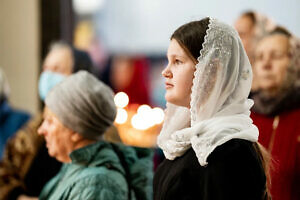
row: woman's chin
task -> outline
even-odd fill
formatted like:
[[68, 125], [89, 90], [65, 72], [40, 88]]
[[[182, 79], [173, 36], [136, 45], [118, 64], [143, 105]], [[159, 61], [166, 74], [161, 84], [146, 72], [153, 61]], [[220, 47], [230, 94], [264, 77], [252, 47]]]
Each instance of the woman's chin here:
[[166, 101], [169, 103], [173, 104], [177, 106], [185, 107], [189, 108], [190, 106], [189, 102], [186, 102], [180, 99], [172, 98], [167, 98], [166, 96]]

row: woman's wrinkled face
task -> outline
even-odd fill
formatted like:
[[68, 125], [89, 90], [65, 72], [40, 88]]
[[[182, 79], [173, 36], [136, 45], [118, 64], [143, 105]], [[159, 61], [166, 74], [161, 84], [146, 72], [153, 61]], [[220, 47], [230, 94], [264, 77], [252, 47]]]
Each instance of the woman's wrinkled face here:
[[38, 130], [38, 134], [42, 135], [45, 137], [46, 143], [46, 147], [47, 145], [49, 155], [56, 158], [58, 160], [65, 163], [71, 161], [69, 157], [69, 154], [73, 151], [74, 143], [72, 140], [72, 136], [74, 132], [63, 125], [50, 109], [46, 107], [44, 111], [44, 118], [43, 122], [39, 128]]
[[169, 46], [167, 54], [168, 64], [166, 68], [162, 71], [162, 75], [165, 77], [166, 81], [165, 80], [166, 93], [165, 95], [166, 101], [179, 106], [190, 107], [191, 93], [191, 89], [194, 76], [195, 68], [195, 62], [184, 50], [175, 39], [172, 39]]
[[289, 49], [289, 39], [285, 35], [279, 34], [275, 34], [266, 37], [259, 42], [256, 49], [255, 54], [255, 61], [254, 66], [257, 73], [257, 78], [259, 83], [259, 87], [270, 94], [274, 94], [275, 95], [283, 84], [287, 76], [287, 70], [289, 66], [290, 62]]

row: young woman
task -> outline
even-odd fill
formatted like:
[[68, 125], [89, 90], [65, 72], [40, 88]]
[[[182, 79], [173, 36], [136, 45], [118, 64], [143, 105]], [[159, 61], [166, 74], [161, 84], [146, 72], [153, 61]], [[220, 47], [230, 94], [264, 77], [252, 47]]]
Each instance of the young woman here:
[[266, 188], [266, 177], [264, 169], [265, 162], [257, 142], [259, 133], [257, 127], [253, 125], [250, 116], [250, 109], [253, 104], [252, 100], [247, 99], [251, 87], [252, 73], [249, 61], [237, 32], [231, 27], [212, 18], [205, 18], [199, 21], [190, 22], [180, 27], [173, 33], [167, 55], [169, 63], [162, 73], [166, 80], [166, 95], [167, 105], [165, 122], [157, 143], [167, 157], [158, 168], [154, 178], [154, 200], [176, 199], [185, 200], [189, 199], [214, 200], [233, 199], [253, 200], [268, 199], [268, 194]]

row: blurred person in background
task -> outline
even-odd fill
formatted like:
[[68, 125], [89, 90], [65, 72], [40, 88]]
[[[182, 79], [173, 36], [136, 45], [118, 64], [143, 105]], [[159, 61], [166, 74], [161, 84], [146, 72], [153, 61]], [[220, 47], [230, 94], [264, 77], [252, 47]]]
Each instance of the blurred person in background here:
[[3, 153], [7, 140], [14, 135], [16, 131], [22, 127], [30, 118], [30, 115], [24, 111], [18, 110], [11, 107], [8, 101], [9, 94], [10, 90], [8, 82], [3, 70], [0, 67], [0, 160], [2, 159]]
[[[43, 120], [41, 114], [37, 114], [34, 118], [29, 121], [8, 143], [6, 147], [3, 160], [0, 164], [0, 200], [21, 199], [26, 199], [26, 196], [38, 196], [45, 183], [57, 173], [61, 166], [61, 164], [53, 158], [49, 157], [45, 144], [44, 137], [37, 135], [37, 130]], [[38, 88], [41, 100], [43, 101], [50, 90], [57, 84], [71, 74], [80, 70], [93, 71], [93, 65], [89, 56], [86, 52], [77, 50], [64, 42], [57, 42], [52, 44], [43, 64], [43, 70], [40, 76]]]
[[149, 89], [150, 85], [149, 84], [149, 61], [145, 57], [133, 56], [133, 57], [126, 55], [113, 55], [109, 59], [102, 75], [100, 79], [105, 83], [112, 87], [115, 92], [125, 92], [129, 97], [129, 104], [150, 104]]
[[259, 142], [271, 153], [272, 159], [270, 168], [271, 180], [270, 184], [272, 197], [273, 200], [300, 200], [300, 122], [299, 124], [300, 115], [300, 40], [281, 27], [277, 27], [276, 29], [261, 39], [258, 43], [255, 52], [255, 58], [254, 67], [257, 72], [257, 78], [260, 90], [253, 97], [255, 103], [251, 115], [253, 121], [258, 127], [260, 131]]
[[[261, 38], [273, 29], [274, 29], [275, 25], [269, 18], [259, 13], [252, 11], [247, 11], [240, 15], [236, 21], [235, 22], [235, 28], [238, 32], [251, 64], [253, 64], [254, 56], [254, 49], [259, 39]], [[254, 68], [253, 71], [253, 78], [251, 91], [250, 96], [258, 90], [258, 84], [256, 80], [256, 72]]]
[[52, 91], [48, 94], [45, 101], [44, 118], [43, 122], [38, 130], [39, 134], [45, 137], [49, 154], [64, 164], [59, 173], [45, 185], [39, 197], [40, 200], [55, 200], [59, 199], [64, 200], [88, 199], [123, 200], [135, 199], [142, 200], [148, 200], [152, 199], [152, 177], [153, 175], [150, 154], [138, 155], [134, 148], [118, 144], [109, 143], [103, 140], [103, 134], [113, 123], [115, 119], [117, 110], [114, 101], [113, 91], [110, 88], [88, 72], [81, 71], [67, 78], [61, 83], [54, 87]]

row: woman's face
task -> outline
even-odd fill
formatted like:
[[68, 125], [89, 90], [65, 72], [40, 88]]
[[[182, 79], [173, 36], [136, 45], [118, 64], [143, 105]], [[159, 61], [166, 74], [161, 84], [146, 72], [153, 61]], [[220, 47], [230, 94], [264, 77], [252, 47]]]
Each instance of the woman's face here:
[[128, 87], [132, 81], [134, 72], [134, 66], [133, 59], [126, 57], [118, 56], [113, 59], [112, 66], [111, 81], [114, 87], [117, 91], [121, 91], [127, 88], [129, 88]]
[[70, 75], [72, 72], [73, 61], [72, 54], [71, 50], [70, 50], [66, 48], [57, 48], [59, 49], [54, 49], [50, 51], [47, 55], [43, 64], [43, 71], [49, 70], [50, 71], [58, 73], [65, 75]]
[[272, 95], [275, 95], [283, 84], [287, 76], [287, 69], [290, 63], [289, 48], [289, 39], [285, 35], [279, 34], [268, 36], [260, 41], [257, 46], [255, 54], [255, 61], [254, 66], [257, 73], [257, 78], [259, 82], [259, 87], [263, 90], [267, 92]]
[[45, 137], [46, 143], [46, 147], [47, 145], [49, 155], [56, 158], [58, 160], [65, 163], [71, 161], [69, 157], [69, 155], [73, 150], [74, 146], [74, 142], [72, 140], [72, 136], [74, 132], [63, 125], [50, 109], [46, 107], [44, 111], [44, 118], [43, 122], [39, 128], [38, 130], [38, 134], [42, 135]]
[[250, 17], [245, 16], [241, 16], [235, 23], [235, 28], [238, 32], [241, 39], [244, 47], [248, 56], [250, 56], [252, 50], [252, 46], [251, 45], [253, 40], [254, 32], [254, 24]]
[[169, 46], [167, 54], [168, 61], [168, 65], [162, 72], [162, 74], [166, 79], [165, 83], [166, 91], [165, 97], [167, 101], [173, 104], [180, 106], [190, 107], [190, 98], [192, 83], [194, 77], [195, 67], [195, 62], [186, 54], [184, 50], [175, 39], [172, 39]]

